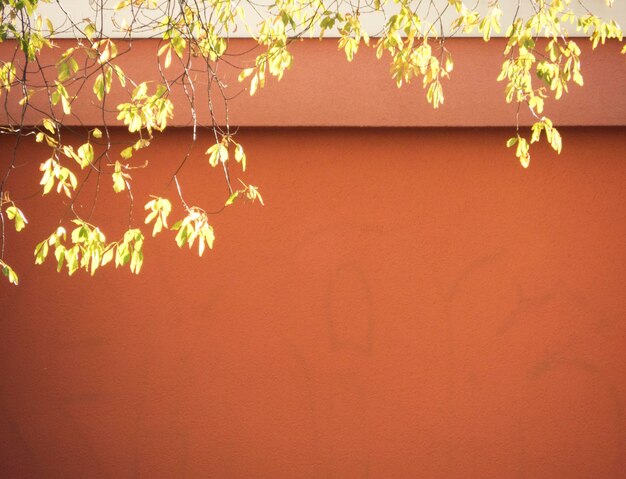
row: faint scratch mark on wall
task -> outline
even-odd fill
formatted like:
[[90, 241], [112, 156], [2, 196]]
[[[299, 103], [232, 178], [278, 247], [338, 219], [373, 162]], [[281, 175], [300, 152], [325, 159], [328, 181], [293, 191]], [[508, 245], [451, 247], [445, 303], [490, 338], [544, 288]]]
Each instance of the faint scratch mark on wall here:
[[[464, 284], [470, 280], [477, 272], [486, 267], [499, 262], [505, 257], [506, 251], [502, 249], [501, 249], [479, 256], [462, 269], [458, 276], [453, 281], [445, 296], [446, 310], [446, 336], [448, 351], [449, 371], [450, 377], [456, 377], [454, 369], [454, 360], [456, 349], [454, 342], [454, 336], [455, 324], [453, 320], [453, 313], [452, 309], [454, 301]], [[450, 394], [455, 394], [452, 390]]]
[[445, 297], [447, 304], [452, 302], [464, 283], [470, 279], [474, 273], [486, 266], [499, 262], [506, 255], [506, 251], [503, 249], [499, 249], [495, 251], [478, 257], [466, 266], [461, 272], [453, 281]]
[[[318, 460], [318, 464], [328, 468], [322, 459], [322, 444], [319, 420], [320, 416], [319, 405], [319, 392], [309, 364], [305, 357], [294, 343], [290, 341], [285, 341], [286, 348], [290, 353], [301, 375], [303, 386], [306, 392], [308, 415], [310, 422], [314, 449]], [[327, 474], [331, 474], [329, 470]]]
[[[351, 350], [362, 354], [368, 357], [372, 356], [373, 349], [374, 321], [372, 294], [367, 278], [356, 262], [352, 261], [338, 265], [330, 277], [327, 298], [327, 320], [330, 345], [332, 351]], [[349, 316], [361, 314], [359, 318]]]
[[517, 293], [518, 299], [517, 303], [513, 309], [501, 322], [496, 332], [497, 336], [502, 336], [507, 333], [510, 329], [514, 327], [521, 318], [528, 313], [540, 309], [547, 304], [554, 298], [555, 294], [554, 292], [549, 292], [539, 296], [531, 297], [526, 296], [522, 291], [521, 286], [517, 283]]
[[368, 396], [368, 373], [373, 352], [374, 338], [374, 315], [372, 291], [366, 275], [356, 260], [342, 261], [331, 269], [325, 305], [327, 318], [329, 351], [338, 367], [332, 370], [327, 380], [334, 385], [326, 394], [323, 402], [327, 408], [325, 412], [325, 433], [330, 439], [328, 453], [328, 478], [356, 477], [367, 479], [370, 475], [371, 452], [369, 442], [370, 414]]
[[[458, 326], [454, 320], [454, 312], [453, 307], [455, 300], [461, 291], [464, 285], [483, 269], [487, 267], [500, 262], [507, 254], [506, 250], [502, 249], [497, 250], [478, 256], [463, 268], [460, 272], [452, 281], [448, 290], [444, 295], [444, 299], [446, 311], [445, 316], [445, 320], [447, 351], [448, 397], [449, 402], [454, 405], [459, 400], [460, 388], [457, 369], [455, 362], [458, 347], [455, 343], [455, 330]], [[452, 447], [448, 447], [444, 450], [447, 457], [447, 462], [450, 466], [455, 463], [458, 452]], [[447, 418], [451, 423], [455, 423], [457, 419], [455, 416], [456, 407], [452, 407]], [[450, 470], [443, 473], [450, 474]]]

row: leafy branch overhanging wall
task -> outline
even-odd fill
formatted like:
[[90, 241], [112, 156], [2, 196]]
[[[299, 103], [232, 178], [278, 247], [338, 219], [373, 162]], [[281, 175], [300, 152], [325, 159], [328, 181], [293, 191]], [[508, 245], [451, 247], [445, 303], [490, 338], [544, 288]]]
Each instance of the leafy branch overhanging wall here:
[[[282, 0], [265, 3], [230, 0], [123, 0], [116, 3], [100, 0], [92, 2], [92, 17], [76, 20], [64, 0], [0, 0], [0, 42], [11, 44], [12, 58], [0, 59], [0, 95], [3, 99], [5, 121], [0, 133], [14, 137], [14, 148], [0, 160], [0, 270], [11, 283], [18, 284], [18, 275], [5, 259], [5, 228], [10, 224], [19, 232], [28, 225], [27, 215], [19, 208], [19, 193], [10, 190], [10, 177], [18, 162], [20, 142], [34, 141], [49, 146], [49, 156], [41, 161], [39, 187], [41, 195], [56, 194], [67, 196], [67, 209], [57, 228], [35, 246], [35, 263], [40, 264], [53, 254], [59, 271], [65, 268], [70, 275], [81, 268], [92, 273], [106, 264], [128, 265], [133, 273], [141, 271], [145, 235], [133, 219], [132, 171], [146, 167], [132, 161], [136, 151], [149, 148], [156, 132], [162, 132], [174, 116], [173, 90], [181, 89], [187, 102], [175, 107], [190, 109], [192, 140], [165, 186], [174, 185], [174, 196], [183, 209], [183, 216], [171, 225], [172, 200], [160, 194], [146, 199], [144, 224], [151, 226], [152, 236], [173, 229], [178, 247], [197, 245], [199, 256], [214, 245], [214, 232], [208, 218], [241, 200], [264, 202], [256, 186], [231, 179], [232, 168], [245, 170], [247, 158], [229, 118], [229, 102], [237, 100], [224, 83], [220, 66], [239, 69], [238, 78], [252, 96], [273, 76], [279, 81], [294, 61], [289, 45], [301, 37], [336, 35], [339, 48], [350, 62], [360, 48], [373, 47], [377, 57], [389, 59], [391, 79], [399, 86], [417, 80], [422, 82], [428, 102], [436, 109], [444, 102], [444, 82], [452, 73], [454, 61], [445, 41], [458, 34], [479, 33], [487, 43], [493, 34], [504, 34], [506, 43], [499, 81], [503, 81], [506, 102], [517, 104], [514, 133], [507, 143], [523, 167], [529, 167], [531, 145], [543, 139], [557, 152], [561, 152], [561, 134], [543, 110], [547, 99], [560, 99], [573, 83], [582, 85], [580, 39], [568, 36], [571, 30], [591, 42], [594, 49], [612, 38], [622, 42], [622, 32], [617, 22], [594, 15], [583, 2], [567, 0], [519, 0], [513, 3], [514, 15], [505, 23], [499, 0], [490, 0], [479, 10], [479, 3], [460, 0], [368, 0], [364, 1]], [[179, 176], [200, 133], [209, 133], [215, 143], [205, 151], [208, 165], [221, 171], [225, 181], [223, 205], [217, 212], [186, 203]], [[129, 210], [127, 230], [118, 241], [108, 241], [99, 227], [89, 222], [97, 200], [97, 191], [85, 213], [74, 208], [86, 182], [92, 177], [108, 176], [114, 192], [128, 195]], [[131, 78], [120, 65], [119, 59], [131, 52], [137, 34], [160, 39], [156, 57], [160, 78]], [[68, 141], [63, 122], [76, 112], [73, 107], [79, 96], [89, 96], [102, 112], [102, 121], [78, 145]], [[229, 48], [231, 36], [245, 28], [255, 40], [254, 60], [247, 62]], [[111, 128], [122, 125], [136, 138], [114, 156]], [[362, 19], [376, 12], [383, 18], [371, 39]], [[527, 109], [534, 119], [529, 132], [520, 126], [519, 110]], [[210, 122], [200, 124], [197, 111], [203, 101], [209, 109]], [[126, 100], [113, 105], [110, 99], [115, 88], [121, 91]], [[55, 24], [42, 13], [54, 9]], [[112, 24], [117, 31], [116, 39], [107, 34]], [[106, 119], [111, 110], [116, 113], [116, 122]], [[52, 48], [62, 47], [50, 62]], [[614, 0], [603, 0], [610, 7]]]

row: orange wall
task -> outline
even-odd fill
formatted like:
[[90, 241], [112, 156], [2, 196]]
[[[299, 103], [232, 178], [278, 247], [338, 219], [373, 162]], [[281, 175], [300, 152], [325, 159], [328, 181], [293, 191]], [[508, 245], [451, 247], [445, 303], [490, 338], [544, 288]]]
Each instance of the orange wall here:
[[[201, 478], [626, 478], [626, 294], [626, 195], [626, 129], [563, 129], [565, 147], [559, 158], [539, 145], [529, 170], [523, 170], [503, 144], [510, 129], [247, 129], [238, 136], [248, 151], [250, 166], [246, 178], [261, 187], [268, 206], [240, 205], [214, 218], [217, 238], [214, 250], [202, 257], [175, 247], [172, 234], [147, 242], [145, 267], [141, 275], [105, 269], [91, 279], [81, 271], [71, 278], [54, 273], [53, 264], [33, 265], [32, 247], [55, 227], [64, 205], [47, 206], [37, 195], [20, 203], [32, 223], [20, 236], [9, 232], [6, 254], [22, 275], [20, 287], [0, 286], [0, 468], [10, 478]], [[180, 155], [180, 145], [189, 140], [189, 130], [169, 130], [150, 151], [150, 169], [133, 171], [137, 222], [147, 195], [160, 192]], [[218, 171], [207, 172], [201, 145], [181, 176], [187, 200], [210, 208], [223, 202], [223, 183]], [[94, 219], [113, 240], [126, 228], [126, 197], [110, 192], [110, 178], [104, 177]], [[24, 145], [24, 162], [11, 179], [8, 191], [36, 193], [37, 165], [44, 151]], [[78, 206], [83, 215], [89, 207], [93, 176]]]

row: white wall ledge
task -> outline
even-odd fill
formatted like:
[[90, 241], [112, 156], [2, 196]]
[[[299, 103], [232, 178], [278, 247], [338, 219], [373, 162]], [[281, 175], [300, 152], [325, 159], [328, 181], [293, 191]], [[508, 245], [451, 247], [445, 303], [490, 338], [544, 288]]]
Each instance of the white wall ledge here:
[[[120, 0], [89, 0], [54, 0], [49, 4], [40, 4], [39, 11], [51, 20], [56, 29], [57, 25], [61, 30], [55, 34], [60, 38], [69, 38], [77, 36], [66, 16], [67, 12], [73, 22], [79, 25], [84, 24], [85, 18], [95, 21], [106, 37], [119, 38], [126, 36], [118, 27], [125, 22], [130, 25], [132, 16], [130, 7], [114, 13], [113, 9]], [[603, 0], [583, 0], [586, 7], [595, 14], [604, 19], [613, 19], [622, 27], [626, 26], [626, 1], [617, 0], [611, 8], [607, 7]], [[440, 12], [444, 12], [442, 18], [445, 36], [450, 36], [453, 32], [450, 26], [455, 18], [455, 12], [446, 0], [436, 0], [435, 5], [440, 7], [439, 12], [433, 8], [427, 9], [423, 1], [419, 11], [427, 21], [432, 22], [438, 18]], [[362, 24], [370, 36], [376, 36], [388, 17], [398, 10], [396, 4], [391, 1], [384, 12], [361, 13]], [[509, 0], [502, 0], [499, 7], [503, 10], [502, 25], [510, 23], [516, 14], [526, 19], [533, 11], [532, 0], [521, 0], [519, 12], [517, 12], [517, 2]], [[144, 24], [159, 22], [168, 12], [166, 6], [173, 2], [160, 0], [159, 7], [151, 10], [143, 9], [138, 19]], [[256, 11], [263, 5], [269, 5], [274, 2], [253, 2], [258, 7], [254, 7], [247, 1], [238, 2], [243, 8], [250, 25], [256, 25], [261, 19]], [[145, 30], [133, 32], [134, 38], [149, 38], [161, 35], [158, 30]], [[238, 38], [248, 38], [253, 36], [240, 24], [236, 30], [228, 36]], [[487, 12], [489, 0], [476, 0], [477, 9], [481, 12]], [[476, 31], [470, 34], [454, 32], [455, 37], [481, 37]], [[93, 3], [103, 3], [103, 15], [97, 14]], [[585, 10], [574, 0], [571, 6], [581, 14]], [[569, 35], [574, 37], [582, 35], [572, 26], [569, 30]], [[326, 37], [337, 37], [337, 32], [328, 31]], [[505, 30], [499, 34], [494, 32], [494, 36], [503, 36]], [[350, 11], [346, 2], [345, 12]], [[317, 32], [313, 31], [312, 35], [317, 37]]]

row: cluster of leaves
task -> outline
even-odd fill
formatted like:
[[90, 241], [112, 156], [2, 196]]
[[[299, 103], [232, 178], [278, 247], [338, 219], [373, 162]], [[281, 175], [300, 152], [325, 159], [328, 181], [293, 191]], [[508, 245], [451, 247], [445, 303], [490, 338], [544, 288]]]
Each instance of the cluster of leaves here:
[[[9, 220], [12, 220], [16, 231], [19, 232], [25, 228], [28, 222], [24, 214], [11, 199], [8, 192], [4, 192], [0, 198], [0, 212], [3, 210]], [[0, 258], [0, 269], [2, 270], [2, 274], [13, 284], [18, 285], [19, 281], [18, 275], [16, 273], [9, 265]]]
[[617, 39], [622, 42], [622, 31], [614, 21], [605, 22], [590, 13], [578, 17], [573, 13], [567, 0], [557, 0], [550, 2], [539, 2], [540, 8], [527, 20], [517, 19], [510, 25], [506, 33], [507, 43], [504, 54], [509, 56], [503, 63], [498, 80], [507, 82], [505, 89], [506, 99], [509, 103], [515, 101], [519, 105], [525, 104], [535, 119], [530, 140], [518, 134], [507, 141], [507, 146], [517, 145], [516, 154], [523, 167], [528, 167], [530, 160], [529, 145], [538, 141], [543, 130], [551, 147], [560, 154], [562, 146], [561, 137], [551, 120], [543, 115], [545, 100], [551, 93], [557, 101], [568, 90], [571, 83], [582, 86], [584, 81], [581, 72], [581, 51], [576, 41], [567, 36], [566, 24], [575, 24], [577, 29], [589, 37], [594, 48], [608, 39]]
[[[212, 226], [208, 223], [208, 216], [206, 212], [198, 207], [192, 207], [187, 209], [187, 215], [172, 226], [171, 230], [178, 231], [175, 239], [178, 246], [181, 247], [186, 244], [191, 248], [197, 239], [198, 241], [198, 252], [201, 257], [205, 250], [205, 245], [212, 249], [215, 237]], [[155, 236], [162, 231], [163, 227], [167, 228], [167, 218], [171, 210], [171, 204], [168, 199], [157, 197], [152, 197], [155, 198], [145, 205], [145, 209], [150, 211], [144, 222], [148, 224], [154, 221], [152, 235]]]
[[117, 119], [122, 121], [128, 128], [131, 133], [145, 130], [151, 136], [153, 130], [162, 131], [167, 125], [167, 121], [173, 117], [173, 103], [166, 97], [167, 89], [165, 85], [158, 85], [153, 96], [147, 94], [148, 87], [146, 82], [142, 82], [133, 90], [131, 102], [122, 103], [117, 106], [119, 112]]
[[[0, 132], [20, 136], [33, 135], [25, 119], [27, 112], [42, 115], [34, 133], [35, 140], [50, 147], [50, 155], [40, 163], [42, 196], [55, 192], [65, 197], [75, 226], [69, 237], [62, 226], [35, 248], [36, 263], [41, 264], [53, 249], [59, 271], [64, 265], [70, 275], [82, 268], [93, 274], [100, 267], [114, 262], [116, 266], [130, 265], [131, 272], [138, 273], [143, 261], [143, 232], [132, 220], [133, 196], [131, 170], [148, 166], [134, 163], [134, 153], [150, 146], [154, 135], [164, 130], [175, 113], [170, 96], [173, 87], [181, 88], [188, 99], [192, 121], [192, 144], [203, 127], [213, 140], [206, 153], [210, 167], [222, 169], [226, 184], [224, 207], [241, 199], [263, 203], [257, 187], [242, 182], [237, 190], [231, 182], [231, 165], [246, 170], [247, 155], [229, 125], [228, 104], [230, 97], [218, 72], [220, 61], [234, 65], [238, 56], [227, 58], [230, 35], [238, 29], [246, 29], [261, 48], [251, 62], [240, 65], [239, 81], [245, 83], [251, 96], [264, 87], [269, 76], [280, 80], [293, 63], [290, 43], [303, 36], [337, 36], [338, 47], [351, 62], [362, 46], [373, 48], [378, 58], [389, 57], [391, 79], [399, 87], [420, 79], [428, 102], [436, 109], [444, 103], [444, 82], [453, 73], [454, 60], [444, 40], [459, 33], [477, 33], [487, 42], [493, 34], [505, 33], [505, 57], [498, 80], [504, 82], [504, 100], [527, 109], [535, 120], [525, 133], [516, 119], [516, 133], [507, 142], [524, 168], [529, 165], [531, 145], [544, 138], [557, 153], [562, 149], [561, 135], [544, 111], [548, 99], [560, 99], [573, 84], [583, 85], [580, 46], [568, 33], [574, 29], [596, 48], [610, 39], [622, 40], [622, 31], [615, 22], [596, 17], [577, 0], [524, 0], [533, 12], [524, 18], [518, 15], [507, 25], [502, 24], [503, 12], [499, 0], [488, 0], [486, 10], [478, 10], [476, 3], [463, 0], [375, 0], [360, 2], [309, 0], [281, 0], [265, 5], [227, 0], [121, 0], [113, 7], [113, 21], [125, 38], [115, 41], [98, 28], [94, 20], [111, 8], [99, 1], [93, 18], [75, 22], [60, 1], [56, 5], [65, 19], [63, 34], [73, 36], [77, 41], [58, 54], [50, 77], [50, 65], [41, 65], [41, 51], [57, 47], [55, 25], [40, 13], [40, 4], [49, 0], [0, 0], [0, 42], [15, 42], [14, 57], [0, 60], [0, 96], [18, 93], [21, 110], [17, 116], [7, 108], [8, 123]], [[156, 195], [147, 201], [145, 224], [152, 224], [153, 237], [165, 229], [176, 231], [175, 240], [178, 246], [198, 244], [198, 254], [213, 246], [214, 234], [207, 210], [186, 204], [178, 174], [191, 154], [191, 146], [170, 178], [185, 216], [169, 228], [167, 219], [172, 210], [172, 200]], [[74, 206], [90, 174], [110, 174], [113, 191], [129, 196], [129, 226], [121, 241], [107, 243], [101, 230], [76, 214]], [[161, 38], [157, 53], [161, 78], [129, 78], [118, 60], [132, 48], [132, 38], [137, 31]], [[102, 125], [89, 131], [86, 141], [73, 145], [65, 139], [62, 126], [78, 96], [87, 94], [102, 111]], [[0, 180], [0, 219], [9, 218], [19, 232], [27, 225], [27, 219], [8, 194], [7, 181], [18, 157], [15, 149]], [[114, 156], [106, 112], [117, 112], [116, 121], [136, 137]], [[200, 85], [212, 119], [209, 125], [198, 125], [196, 110]], [[378, 32], [367, 32], [362, 23], [364, 16], [378, 13], [385, 18]], [[4, 260], [4, 228], [1, 239], [0, 268], [10, 282], [17, 284], [18, 276]], [[48, 112], [32, 105], [35, 97], [47, 99]], [[224, 118], [215, 118], [215, 101], [223, 102]], [[131, 22], [115, 20], [115, 15], [130, 13]], [[113, 90], [122, 102], [110, 105]], [[80, 181], [76, 170], [86, 171]], [[259, 20], [246, 18], [252, 12]], [[152, 18], [149, 12], [163, 13]]]
[[67, 234], [65, 228], [60, 226], [47, 238], [35, 247], [35, 264], [42, 264], [48, 256], [49, 250], [53, 249], [57, 264], [57, 272], [65, 265], [69, 276], [81, 268], [93, 275], [99, 267], [104, 266], [109, 263], [115, 258], [115, 267], [123, 266], [130, 263], [130, 271], [136, 274], [140, 271], [143, 261], [143, 247], [144, 237], [140, 229], [129, 229], [120, 241], [107, 243], [105, 236], [99, 228], [79, 219], [75, 219], [71, 222], [76, 225], [71, 234], [69, 239], [71, 243], [67, 243]]

